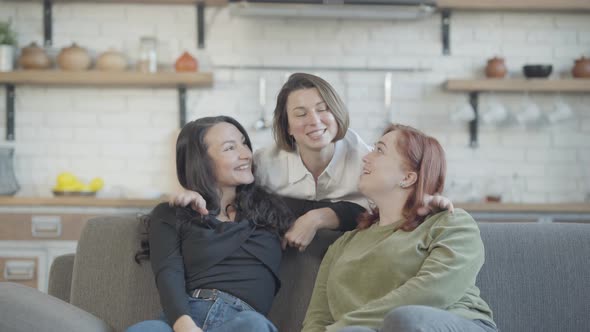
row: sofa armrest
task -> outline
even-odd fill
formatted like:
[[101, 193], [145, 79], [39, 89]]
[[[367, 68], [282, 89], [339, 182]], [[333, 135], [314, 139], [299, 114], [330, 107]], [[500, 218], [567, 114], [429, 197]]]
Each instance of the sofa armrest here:
[[5, 282], [0, 282], [0, 331], [7, 332], [23, 332], [36, 331], [53, 332], [74, 331], [97, 332], [111, 332], [113, 331], [105, 322], [94, 316], [70, 304], [32, 288], [18, 284]]
[[70, 301], [71, 284], [75, 254], [67, 254], [57, 257], [52, 263], [49, 276], [48, 294], [58, 298], [69, 303]]

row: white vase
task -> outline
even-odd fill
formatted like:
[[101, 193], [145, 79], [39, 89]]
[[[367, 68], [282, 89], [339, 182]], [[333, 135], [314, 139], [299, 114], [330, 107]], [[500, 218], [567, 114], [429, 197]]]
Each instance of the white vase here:
[[14, 70], [14, 47], [11, 45], [0, 45], [0, 72], [5, 72]]

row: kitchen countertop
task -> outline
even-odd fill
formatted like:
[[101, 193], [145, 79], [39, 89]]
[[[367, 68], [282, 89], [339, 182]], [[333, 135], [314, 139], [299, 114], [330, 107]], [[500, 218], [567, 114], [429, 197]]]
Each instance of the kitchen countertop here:
[[590, 213], [590, 203], [485, 203], [481, 203], [454, 203], [455, 207], [461, 208], [469, 212], [518, 212], [520, 213], [529, 212], [561, 213]]
[[36, 206], [40, 207], [51, 206], [76, 207], [154, 207], [163, 200], [139, 199], [116, 199], [87, 197], [73, 197], [0, 197], [0, 206], [10, 207], [11, 206]]
[[[13, 206], [54, 206], [77, 207], [141, 207], [146, 208], [153, 207], [164, 200], [150, 199], [113, 199], [89, 197], [0, 197], [0, 206], [8, 207]], [[533, 204], [529, 203], [525, 204], [513, 203], [458, 203], [453, 204], [458, 208], [462, 208], [469, 212], [535, 212], [558, 213], [590, 213], [590, 203], [541, 203]]]

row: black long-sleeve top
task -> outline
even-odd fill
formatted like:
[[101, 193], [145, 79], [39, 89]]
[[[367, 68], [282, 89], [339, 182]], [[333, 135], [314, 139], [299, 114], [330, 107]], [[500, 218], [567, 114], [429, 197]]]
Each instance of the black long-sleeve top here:
[[[175, 208], [163, 203], [155, 207], [151, 214], [151, 219], [149, 231], [150, 259], [161, 303], [168, 321], [172, 324], [181, 316], [189, 313], [187, 293], [196, 288], [214, 288], [231, 294], [240, 298], [265, 315], [269, 311], [274, 296], [280, 287], [278, 271], [282, 255], [279, 236], [275, 232], [257, 227], [247, 220], [235, 222], [223, 222], [210, 217], [207, 223], [189, 222], [180, 228], [178, 221], [192, 219], [198, 215], [189, 208]], [[283, 198], [295, 215], [300, 215], [312, 209], [329, 207], [338, 215], [342, 230], [350, 230], [356, 228], [356, 218], [364, 209], [356, 204], [348, 202], [332, 203]]]

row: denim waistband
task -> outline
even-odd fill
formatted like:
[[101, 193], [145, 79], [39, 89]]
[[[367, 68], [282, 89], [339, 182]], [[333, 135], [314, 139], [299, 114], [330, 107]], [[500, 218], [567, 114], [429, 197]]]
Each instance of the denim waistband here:
[[226, 292], [216, 289], [194, 289], [189, 292], [190, 296], [201, 299], [208, 299], [215, 300], [219, 298], [229, 304], [241, 304], [247, 309], [251, 310], [256, 311], [253, 307], [246, 302], [239, 298]]

